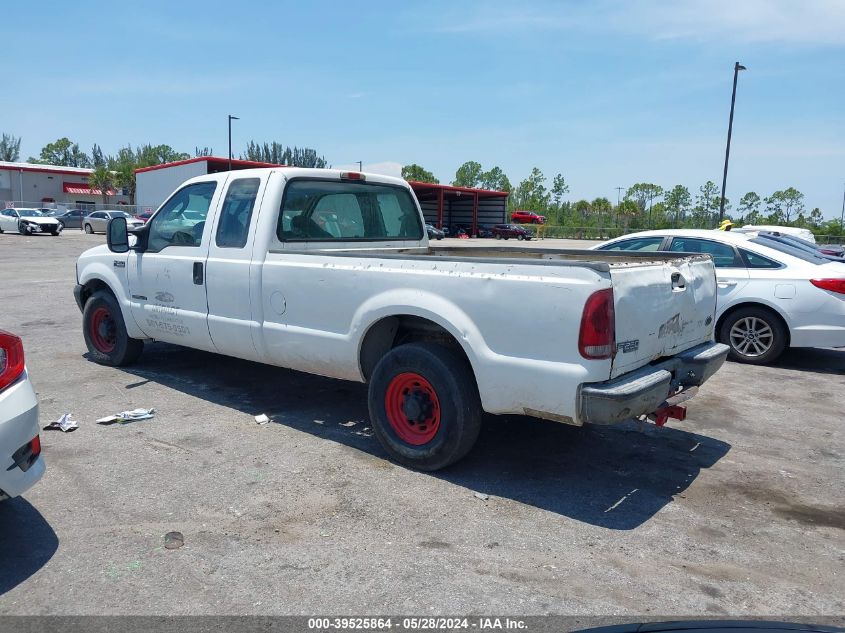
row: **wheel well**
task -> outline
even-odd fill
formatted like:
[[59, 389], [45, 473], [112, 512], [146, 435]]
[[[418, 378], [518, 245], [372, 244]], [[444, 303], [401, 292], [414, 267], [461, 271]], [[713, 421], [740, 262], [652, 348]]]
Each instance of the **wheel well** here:
[[463, 357], [471, 369], [471, 364], [463, 348], [451, 333], [440, 325], [430, 320], [412, 315], [396, 315], [384, 318], [372, 325], [364, 336], [359, 353], [359, 364], [364, 379], [368, 381], [374, 369], [383, 356], [396, 346], [411, 342], [434, 342], [452, 348]]
[[784, 329], [787, 338], [786, 347], [790, 347], [790, 331], [788, 325], [782, 315], [776, 310], [767, 305], [755, 302], [746, 302], [730, 307], [717, 321], [715, 331], [715, 337], [718, 339], [723, 324], [727, 317], [739, 309], [748, 308], [756, 308], [767, 312], [771, 314], [780, 322]]
[[82, 292], [81, 294], [83, 307], [90, 297], [96, 292], [103, 290], [108, 292], [114, 296], [113, 292], [107, 283], [99, 279], [94, 279], [87, 282], [83, 286]]

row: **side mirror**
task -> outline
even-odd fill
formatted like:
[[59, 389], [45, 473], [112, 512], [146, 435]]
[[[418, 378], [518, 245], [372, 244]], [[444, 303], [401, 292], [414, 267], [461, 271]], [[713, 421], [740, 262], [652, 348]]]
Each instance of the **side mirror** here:
[[124, 253], [129, 251], [128, 231], [125, 217], [115, 217], [110, 220], [107, 227], [107, 243], [110, 251], [118, 253]]

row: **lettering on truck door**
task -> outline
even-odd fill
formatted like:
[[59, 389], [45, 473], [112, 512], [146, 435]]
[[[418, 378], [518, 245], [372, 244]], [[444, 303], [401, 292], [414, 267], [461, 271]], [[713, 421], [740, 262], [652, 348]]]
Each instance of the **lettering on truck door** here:
[[148, 248], [143, 252], [130, 251], [127, 268], [129, 281], [131, 310], [139, 326], [147, 336], [155, 339], [210, 351], [217, 351], [212, 342], [207, 324], [206, 267], [211, 230], [210, 214], [219, 201], [222, 183], [208, 181], [190, 184], [177, 191], [150, 221]]

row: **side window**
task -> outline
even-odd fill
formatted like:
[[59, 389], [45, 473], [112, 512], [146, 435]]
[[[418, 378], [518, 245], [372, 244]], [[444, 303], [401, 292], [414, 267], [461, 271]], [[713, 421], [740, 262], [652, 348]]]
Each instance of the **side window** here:
[[746, 267], [758, 269], [775, 269], [783, 267], [780, 263], [760, 255], [743, 249], [739, 249], [741, 255]]
[[246, 244], [252, 214], [260, 184], [260, 178], [242, 178], [231, 181], [221, 211], [215, 241], [217, 246], [225, 248], [243, 248]]
[[169, 246], [181, 246], [196, 247], [200, 246], [204, 227], [209, 208], [217, 183], [213, 181], [196, 183], [185, 187], [176, 192], [164, 205], [150, 222], [148, 250], [156, 253]]
[[733, 267], [743, 267], [744, 265], [737, 257], [736, 252], [732, 246], [713, 241], [693, 238], [675, 237], [672, 241], [669, 250], [673, 252], [684, 252], [710, 254], [714, 261], [714, 265], [718, 268]]
[[657, 252], [664, 239], [662, 236], [654, 236], [652, 237], [647, 237], [625, 240], [601, 247], [597, 250], [614, 251], [630, 251], [653, 252]]
[[423, 231], [418, 210], [408, 190], [402, 187], [374, 183], [295, 179], [287, 184], [280, 212], [277, 234], [281, 241], [303, 241], [418, 240], [422, 238]]

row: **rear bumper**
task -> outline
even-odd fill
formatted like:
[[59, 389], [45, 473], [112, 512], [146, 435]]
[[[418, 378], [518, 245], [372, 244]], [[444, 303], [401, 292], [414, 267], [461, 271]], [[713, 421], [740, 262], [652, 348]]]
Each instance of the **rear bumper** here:
[[45, 472], [44, 456], [40, 455], [25, 469], [16, 465], [14, 454], [39, 434], [39, 423], [38, 404], [34, 390], [26, 372], [20, 379], [0, 393], [0, 460], [0, 499], [18, 496], [35, 484]]
[[712, 342], [697, 346], [667, 359], [651, 364], [609, 381], [598, 383], [588, 383], [583, 385], [580, 392], [579, 415], [581, 423], [613, 424], [632, 418], [652, 413], [663, 406], [666, 400], [682, 387], [686, 389], [699, 386], [711, 377], [722, 365], [727, 357], [729, 350], [727, 345]]

